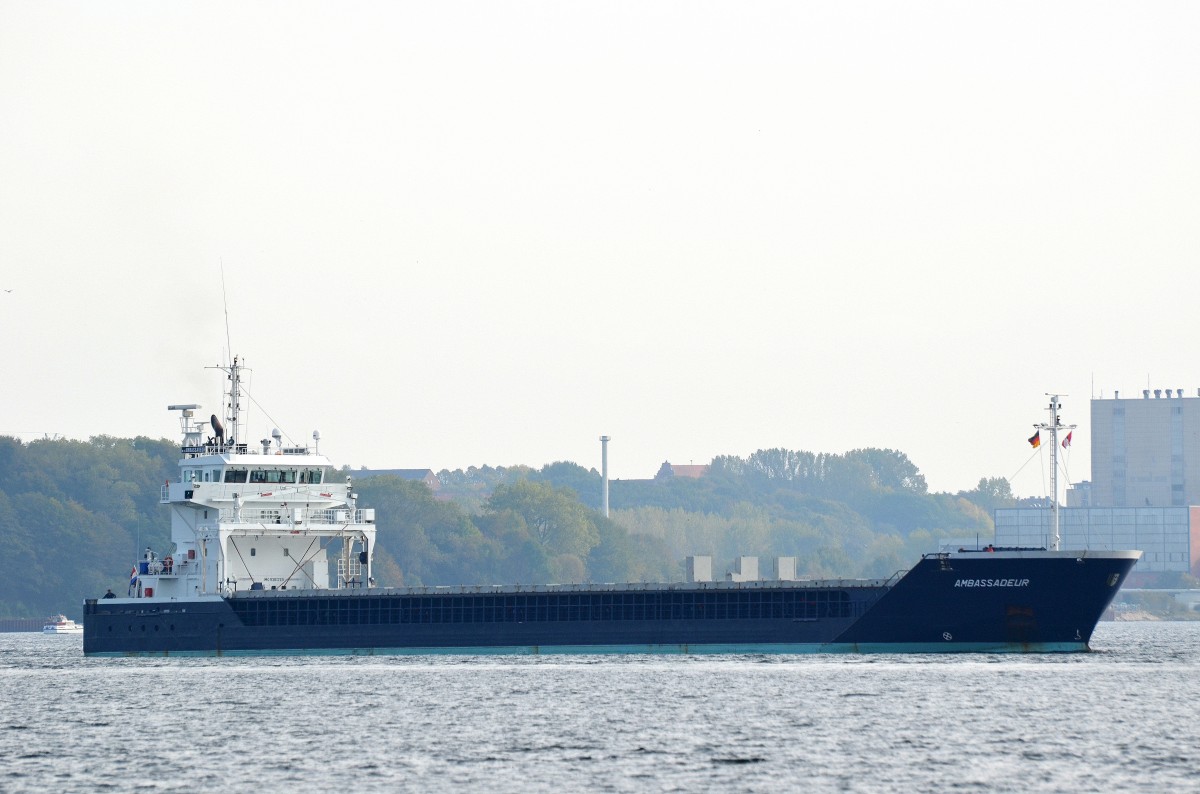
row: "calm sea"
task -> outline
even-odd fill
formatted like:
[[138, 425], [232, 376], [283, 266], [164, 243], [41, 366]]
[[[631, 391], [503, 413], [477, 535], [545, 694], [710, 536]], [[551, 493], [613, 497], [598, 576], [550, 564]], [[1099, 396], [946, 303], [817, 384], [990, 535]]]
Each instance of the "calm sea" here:
[[1200, 789], [1200, 623], [1102, 623], [1093, 640], [1094, 653], [1077, 655], [614, 657], [332, 657], [189, 659], [84, 659], [79, 638], [0, 633], [0, 791], [423, 791], [779, 791], [795, 787], [823, 791], [1113, 791], [1179, 791]]

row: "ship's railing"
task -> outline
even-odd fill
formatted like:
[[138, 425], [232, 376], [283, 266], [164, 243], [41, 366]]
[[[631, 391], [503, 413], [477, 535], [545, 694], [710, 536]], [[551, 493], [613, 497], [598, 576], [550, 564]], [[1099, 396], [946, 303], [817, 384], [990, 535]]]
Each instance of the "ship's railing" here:
[[[957, 552], [962, 554], [973, 553], [988, 553], [1018, 551], [1047, 551], [1045, 546], [1036, 547], [1022, 546], [997, 546], [993, 544], [987, 544], [989, 545], [977, 548], [958, 547]], [[922, 557], [933, 555], [926, 554]]]
[[181, 452], [185, 458], [189, 458], [207, 455], [212, 455], [228, 453], [239, 454], [248, 454], [248, 445], [243, 443], [236, 443], [232, 444], [222, 443], [210, 443], [212, 444], [190, 445], [181, 446]]
[[148, 575], [166, 577], [180, 577], [196, 573], [199, 568], [199, 561], [194, 559], [170, 560], [164, 559], [144, 560], [138, 561], [137, 566], [139, 575], [144, 576]]
[[[887, 583], [881, 579], [839, 579], [835, 580], [759, 580], [744, 582], [720, 581], [686, 583], [676, 582], [605, 583], [523, 584], [493, 585], [443, 585], [373, 588], [373, 592], [389, 595], [486, 595], [576, 593], [634, 593], [650, 591], [682, 592], [784, 590], [879, 590], [881, 595]], [[322, 590], [322, 594], [351, 595], [359, 591], [343, 588], [339, 589]], [[302, 590], [288, 591], [300, 594]]]
[[[208, 443], [199, 445], [185, 445], [180, 448], [184, 458], [191, 458], [208, 455], [215, 455], [228, 453], [237, 454], [249, 454], [249, 445], [242, 443], [229, 444], [223, 443]], [[283, 455], [305, 455], [312, 454], [312, 449], [306, 446], [290, 446], [281, 448], [276, 451]]]
[[303, 526], [307, 525], [330, 526], [350, 524], [371, 524], [375, 522], [375, 511], [372, 507], [352, 510], [345, 508], [340, 509], [290, 508], [248, 509], [220, 509], [220, 521], [228, 523], [243, 523]]

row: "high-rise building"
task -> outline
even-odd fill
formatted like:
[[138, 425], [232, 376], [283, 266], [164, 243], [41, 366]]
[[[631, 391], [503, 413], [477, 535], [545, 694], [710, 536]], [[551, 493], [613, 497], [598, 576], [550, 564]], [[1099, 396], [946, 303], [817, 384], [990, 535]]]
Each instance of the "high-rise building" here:
[[1184, 389], [1156, 389], [1143, 391], [1140, 399], [1121, 398], [1118, 394], [1110, 399], [1092, 399], [1091, 406], [1091, 505], [1101, 507], [1154, 507], [1200, 505], [1200, 397], [1184, 397]]

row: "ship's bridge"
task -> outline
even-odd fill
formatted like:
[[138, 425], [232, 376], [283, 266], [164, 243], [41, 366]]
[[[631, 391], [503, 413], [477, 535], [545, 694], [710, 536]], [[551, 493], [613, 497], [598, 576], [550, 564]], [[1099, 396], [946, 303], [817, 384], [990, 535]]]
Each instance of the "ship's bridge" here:
[[160, 503], [190, 501], [198, 490], [218, 498], [226, 491], [240, 493], [243, 498], [251, 498], [268, 491], [288, 490], [313, 491], [312, 486], [324, 486], [332, 464], [325, 456], [314, 454], [286, 457], [281, 454], [235, 454], [225, 453], [185, 458], [179, 462], [180, 474], [177, 481], [165, 483], [161, 490]]

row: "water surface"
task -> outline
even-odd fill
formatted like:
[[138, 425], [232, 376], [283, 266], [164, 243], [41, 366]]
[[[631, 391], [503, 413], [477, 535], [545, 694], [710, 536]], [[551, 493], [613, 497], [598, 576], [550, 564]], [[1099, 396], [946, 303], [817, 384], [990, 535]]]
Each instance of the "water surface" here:
[[0, 633], [0, 791], [154, 790], [375, 791], [673, 791], [709, 789], [768, 791], [794, 785], [821, 791], [930, 791], [1195, 790], [1200, 760], [1200, 676], [1200, 623], [1102, 623], [1087, 654], [1020, 656], [1011, 655], [458, 657], [247, 657], [212, 659], [84, 659], [79, 638]]

